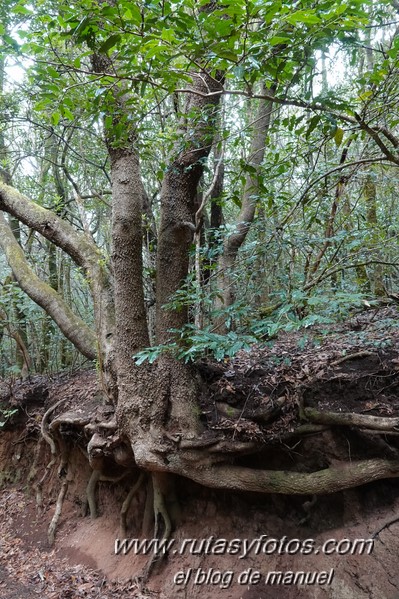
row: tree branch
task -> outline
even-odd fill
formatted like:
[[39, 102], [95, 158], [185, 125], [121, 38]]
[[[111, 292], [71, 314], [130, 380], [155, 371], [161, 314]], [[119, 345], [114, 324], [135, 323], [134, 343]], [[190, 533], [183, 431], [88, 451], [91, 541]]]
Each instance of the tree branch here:
[[76, 316], [62, 298], [51, 286], [39, 279], [26, 260], [24, 253], [14, 236], [3, 214], [0, 211], [0, 244], [16, 279], [23, 291], [35, 302], [45, 310], [56, 323], [64, 334], [84, 356], [92, 360], [97, 357], [96, 344], [96, 336], [83, 320]]
[[[375, 142], [389, 160], [394, 163], [399, 165], [399, 156], [395, 156], [395, 155], [384, 143], [378, 134], [378, 132], [371, 127], [355, 112], [355, 117], [358, 124], [360, 128], [368, 133], [368, 134]], [[387, 138], [392, 142], [392, 135]], [[386, 132], [382, 131], [385, 135], [387, 137]]]
[[0, 181], [0, 210], [7, 212], [29, 227], [38, 232], [59, 247], [69, 255], [77, 265], [87, 270], [90, 270], [93, 260], [98, 261], [101, 256], [100, 252], [93, 242], [87, 238], [84, 234], [78, 232], [66, 221], [59, 217], [53, 212], [39, 205], [32, 201], [12, 187]]
[[90, 287], [93, 300], [97, 337], [102, 361], [107, 362], [112, 359], [112, 336], [114, 329], [114, 314], [113, 293], [110, 281], [110, 273], [100, 250], [93, 241], [83, 233], [77, 231], [67, 222], [53, 212], [35, 203], [12, 187], [0, 181], [0, 209], [12, 215], [26, 225], [39, 233], [66, 252], [76, 264], [84, 269]]

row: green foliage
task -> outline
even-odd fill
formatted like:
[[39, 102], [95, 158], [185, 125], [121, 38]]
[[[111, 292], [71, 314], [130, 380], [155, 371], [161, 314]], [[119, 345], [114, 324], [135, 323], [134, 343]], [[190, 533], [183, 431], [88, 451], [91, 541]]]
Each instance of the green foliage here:
[[186, 363], [194, 361], [202, 357], [207, 356], [212, 357], [218, 361], [228, 357], [233, 357], [239, 350], [248, 350], [257, 340], [255, 336], [241, 334], [231, 331], [224, 335], [215, 333], [208, 329], [198, 329], [192, 325], [187, 325], [179, 331], [170, 331], [177, 334], [177, 340], [168, 344], [160, 345], [145, 349], [137, 353], [134, 357], [137, 366], [147, 361], [152, 364], [161, 354], [166, 353], [170, 354]]
[[0, 429], [5, 427], [11, 420], [14, 415], [18, 413], [18, 409], [13, 409], [2, 407], [0, 404]]
[[[232, 357], [241, 350], [249, 350], [253, 344], [268, 342], [282, 332], [301, 331], [315, 325], [324, 327], [346, 318], [354, 308], [364, 306], [364, 295], [356, 293], [336, 293], [311, 295], [298, 291], [292, 294], [291, 301], [286, 301], [267, 317], [254, 313], [252, 308], [237, 302], [226, 309], [215, 311], [211, 317], [211, 321], [223, 316], [226, 326], [236, 328], [224, 334], [219, 334], [213, 331], [211, 325], [201, 330], [191, 323], [178, 330], [171, 330], [172, 342], [147, 348], [137, 353], [134, 357], [135, 364], [140, 365], [147, 361], [151, 364], [165, 352], [184, 362], [195, 361], [205, 356], [212, 357], [218, 361]], [[168, 309], [177, 310], [190, 302], [199, 302], [193, 290], [187, 285], [176, 294], [173, 302], [168, 303]], [[301, 339], [306, 342], [306, 336]]]
[[[388, 288], [397, 289], [398, 243], [397, 178], [381, 151], [381, 146], [354, 117], [360, 115], [396, 157], [399, 119], [397, 114], [399, 38], [392, 23], [396, 18], [389, 0], [374, 3], [357, 0], [338, 1], [227, 0], [219, 4], [190, 0], [171, 2], [50, 2], [43, 0], [27, 4], [21, 1], [4, 3], [0, 27], [0, 54], [11, 66], [15, 57], [28, 72], [24, 80], [0, 89], [1, 128], [6, 144], [0, 147], [1, 168], [11, 168], [15, 185], [41, 205], [50, 207], [75, 227], [92, 236], [104, 253], [104, 268], [108, 263], [111, 243], [109, 167], [105, 137], [116, 147], [135, 148], [139, 152], [144, 184], [154, 214], [146, 218], [145, 282], [155, 279], [154, 259], [160, 192], [172, 155], [187, 151], [202, 113], [184, 110], [194, 73], [206, 69], [212, 77], [222, 73], [229, 93], [224, 98], [218, 142], [224, 146], [224, 187], [215, 203], [222, 209], [224, 225], [214, 231], [205, 228], [199, 252], [202, 281], [195, 278], [192, 255], [190, 275], [165, 308], [179, 312], [188, 307], [192, 321], [199, 305], [205, 322], [202, 330], [190, 325], [171, 333], [172, 343], [147, 349], [136, 356], [136, 363], [155, 360], [163, 351], [189, 362], [205, 354], [221, 359], [285, 331], [298, 331], [345, 318], [353, 308], [374, 300], [378, 267]], [[53, 356], [62, 350], [59, 334], [37, 307], [14, 286], [4, 288], [0, 300], [9, 326], [25, 329], [31, 354]], [[246, 184], [250, 179], [254, 185], [255, 220], [230, 274], [236, 302], [224, 309], [214, 307], [222, 301], [217, 276], [226, 240], [236, 232]], [[58, 284], [72, 306], [87, 322], [94, 322], [85, 273], [57, 257]], [[275, 87], [279, 105], [274, 107], [262, 165], [258, 168], [252, 162], [251, 143], [259, 125], [254, 120], [263, 83], [268, 91]], [[23, 225], [20, 240], [34, 268], [45, 279], [49, 279], [49, 249]], [[364, 178], [371, 173], [377, 192], [374, 208], [364, 194]], [[7, 336], [0, 351], [6, 369], [14, 342]], [[204, 168], [203, 189], [210, 187], [215, 172], [210, 161]], [[223, 320], [228, 334], [215, 333], [214, 322]], [[204, 124], [213, 137], [214, 115]], [[210, 204], [208, 200], [204, 222], [209, 222]], [[94, 52], [99, 63], [98, 73], [93, 67]], [[55, 359], [49, 366], [56, 368], [62, 360]]]

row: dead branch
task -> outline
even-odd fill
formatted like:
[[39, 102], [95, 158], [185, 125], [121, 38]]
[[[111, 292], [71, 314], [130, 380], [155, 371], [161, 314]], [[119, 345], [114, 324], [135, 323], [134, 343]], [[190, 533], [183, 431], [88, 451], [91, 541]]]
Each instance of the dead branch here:
[[349, 360], [367, 357], [374, 355], [372, 351], [363, 350], [365, 351], [360, 351], [355, 353], [344, 356], [332, 362], [331, 363], [330, 365], [335, 367], [342, 363]]

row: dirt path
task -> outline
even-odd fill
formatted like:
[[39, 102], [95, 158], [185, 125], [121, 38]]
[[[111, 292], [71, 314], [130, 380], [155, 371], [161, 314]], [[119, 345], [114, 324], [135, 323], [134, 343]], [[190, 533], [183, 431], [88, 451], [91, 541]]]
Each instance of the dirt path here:
[[42, 599], [78, 599], [82, 598], [111, 599], [142, 599], [155, 596], [140, 592], [134, 583], [122, 583], [107, 580], [104, 574], [80, 563], [77, 554], [71, 553], [71, 558], [60, 558], [57, 549], [48, 549], [46, 541], [46, 532], [49, 514], [41, 516], [37, 514], [32, 501], [23, 491], [16, 489], [4, 489], [0, 495], [0, 599], [31, 599], [37, 595]]
[[[399, 599], [399, 570], [396, 562], [399, 549], [399, 522], [392, 522], [396, 513], [399, 517], [399, 489], [396, 484], [379, 482], [364, 489], [322, 498], [315, 504], [310, 524], [300, 525], [301, 504], [281, 498], [281, 505], [269, 498], [261, 510], [258, 503], [248, 503], [246, 511], [242, 502], [226, 497], [217, 502], [189, 497], [195, 510], [178, 531], [177, 543], [187, 538], [200, 539], [211, 535], [216, 539], [258, 539], [264, 536], [288, 541], [314, 539], [319, 550], [311, 555], [302, 555], [297, 552], [257, 554], [253, 550], [243, 559], [235, 554], [220, 553], [201, 555], [187, 551], [184, 555], [172, 555], [151, 581], [151, 589], [140, 589], [136, 583], [127, 581], [128, 577], [138, 573], [145, 562], [142, 555], [111, 555], [117, 531], [117, 520], [111, 510], [93, 521], [79, 515], [67, 506], [55, 549], [48, 549], [46, 539], [46, 531], [52, 510], [38, 516], [33, 500], [21, 489], [9, 488], [0, 492], [0, 599], [26, 599], [39, 596], [43, 599], [76, 599], [85, 598], [108, 599], [270, 599], [278, 596], [284, 599]], [[270, 571], [332, 573], [329, 585], [307, 584], [283, 584], [265, 585], [266, 574]], [[327, 539], [341, 540], [371, 539], [381, 528], [370, 553], [327, 554], [319, 549]], [[231, 578], [232, 584], [215, 583], [215, 579], [192, 584], [198, 571], [223, 573], [225, 583]], [[262, 577], [259, 584], [238, 584], [238, 575], [251, 569]], [[177, 572], [184, 572], [185, 577], [191, 570], [191, 579], [188, 585], [176, 585], [173, 580]], [[205, 531], [203, 524], [205, 520], [212, 522], [212, 531]], [[342, 526], [333, 528], [339, 521]]]

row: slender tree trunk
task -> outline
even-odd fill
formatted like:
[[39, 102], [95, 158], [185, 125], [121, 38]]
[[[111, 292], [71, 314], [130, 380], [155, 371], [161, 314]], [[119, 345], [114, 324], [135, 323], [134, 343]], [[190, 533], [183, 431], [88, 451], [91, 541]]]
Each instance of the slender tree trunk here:
[[[366, 177], [364, 184], [364, 196], [366, 207], [367, 223], [373, 240], [378, 243], [378, 227], [377, 204], [377, 191], [375, 182], [372, 175], [368, 174]], [[369, 284], [374, 294], [378, 297], [382, 297], [386, 295], [386, 291], [384, 285], [382, 267], [378, 264], [374, 264], [369, 267]], [[380, 258], [379, 253], [377, 253], [376, 258]]]
[[[258, 111], [254, 125], [254, 130], [248, 163], [256, 169], [255, 173], [247, 175], [240, 212], [237, 218], [235, 230], [225, 241], [222, 256], [219, 262], [220, 274], [218, 284], [223, 300], [219, 307], [227, 307], [233, 304], [235, 298], [234, 294], [232, 272], [239, 250], [245, 240], [254, 218], [259, 194], [259, 187], [260, 167], [264, 159], [266, 142], [271, 122], [273, 103], [269, 100], [260, 100]], [[268, 89], [264, 85], [261, 93], [267, 93], [272, 96], [277, 88]], [[218, 330], [224, 330], [224, 323], [221, 319], [218, 324]]]

